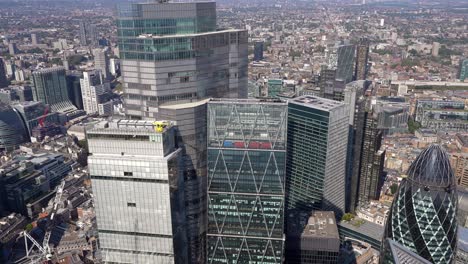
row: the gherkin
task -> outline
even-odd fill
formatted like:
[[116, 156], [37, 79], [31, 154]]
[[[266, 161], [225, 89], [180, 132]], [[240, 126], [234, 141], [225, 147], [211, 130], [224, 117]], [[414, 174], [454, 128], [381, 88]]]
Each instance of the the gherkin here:
[[[457, 202], [457, 197], [455, 180], [447, 152], [439, 145], [432, 145], [421, 153], [412, 164], [408, 171], [408, 177], [403, 180], [393, 202], [387, 223], [385, 237], [392, 239], [433, 263], [442, 264], [453, 263], [455, 258], [457, 239], [457, 224], [456, 220]], [[391, 259], [383, 258], [383, 263], [395, 263]], [[384, 247], [384, 251], [389, 249]]]

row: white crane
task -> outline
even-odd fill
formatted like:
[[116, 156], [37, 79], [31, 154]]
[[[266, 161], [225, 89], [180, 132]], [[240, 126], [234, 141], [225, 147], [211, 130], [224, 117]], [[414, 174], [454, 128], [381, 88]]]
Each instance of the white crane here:
[[[53, 255], [52, 251], [49, 244], [50, 239], [53, 227], [53, 223], [54, 217], [58, 209], [61, 200], [65, 185], [65, 180], [62, 180], [61, 184], [57, 188], [55, 197], [53, 201], [52, 209], [49, 215], [49, 219], [47, 220], [45, 233], [42, 245], [39, 244], [34, 238], [29, 235], [27, 231], [23, 231], [23, 235], [25, 239], [26, 256], [31, 259], [31, 263], [34, 264], [40, 263], [42, 261], [47, 261], [52, 259]], [[31, 253], [35, 246], [41, 252], [40, 259], [34, 259]], [[32, 242], [33, 246], [29, 247], [28, 240]]]

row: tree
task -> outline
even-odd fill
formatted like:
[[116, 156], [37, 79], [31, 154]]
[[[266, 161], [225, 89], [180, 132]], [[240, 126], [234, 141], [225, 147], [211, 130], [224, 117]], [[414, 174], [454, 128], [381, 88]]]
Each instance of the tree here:
[[29, 232], [33, 229], [33, 225], [30, 223], [26, 225], [25, 229], [28, 233]]
[[411, 49], [410, 51], [409, 49], [409, 53], [413, 56], [417, 56], [418, 54], [418, 53], [415, 49]]
[[392, 195], [393, 195], [397, 192], [398, 188], [398, 184], [394, 183], [390, 186], [390, 189]]
[[354, 219], [354, 215], [350, 213], [347, 213], [343, 215], [342, 220], [345, 221], [352, 221], [350, 220]]
[[414, 134], [416, 130], [418, 130], [421, 126], [421, 124], [415, 121], [411, 118], [408, 121], [408, 128], [409, 132]]

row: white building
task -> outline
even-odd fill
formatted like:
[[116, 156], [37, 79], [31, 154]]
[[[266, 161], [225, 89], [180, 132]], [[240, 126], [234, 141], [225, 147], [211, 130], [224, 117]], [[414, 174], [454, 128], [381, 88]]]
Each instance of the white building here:
[[55, 49], [64, 50], [68, 49], [68, 47], [67, 40], [65, 39], [60, 39], [56, 42], [53, 42], [53, 48]]
[[175, 129], [169, 124], [164, 128], [157, 125], [164, 122], [142, 121], [119, 120], [110, 122], [102, 122], [87, 130], [87, 134], [91, 156], [88, 161], [93, 190], [97, 222], [102, 255], [104, 263], [175, 263], [175, 258], [183, 263], [188, 263], [187, 259], [185, 212], [185, 202], [181, 156], [181, 151], [175, 147]]
[[108, 95], [110, 91], [110, 87], [109, 83], [105, 83], [100, 70], [94, 70], [92, 71], [84, 72], [83, 77], [80, 81], [82, 97], [83, 101], [83, 107], [87, 114], [99, 114], [99, 105], [104, 103], [108, 101]]

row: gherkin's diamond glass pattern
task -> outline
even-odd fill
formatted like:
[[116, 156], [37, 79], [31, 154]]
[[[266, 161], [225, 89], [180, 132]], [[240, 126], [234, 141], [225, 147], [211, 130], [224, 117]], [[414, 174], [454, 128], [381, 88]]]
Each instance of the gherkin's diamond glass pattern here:
[[452, 171], [447, 153], [439, 146], [433, 145], [421, 153], [409, 168], [407, 178], [403, 180], [395, 197], [387, 222], [386, 237], [392, 239], [433, 263], [453, 263], [455, 258], [457, 235], [456, 213], [457, 209], [457, 196], [454, 176]]
[[208, 227], [208, 253], [209, 263], [281, 263], [283, 251], [284, 199], [284, 188], [286, 153], [286, 128], [287, 104], [280, 102], [262, 102], [258, 100], [214, 100], [208, 104], [208, 170], [209, 174], [208, 191], [209, 220]]

